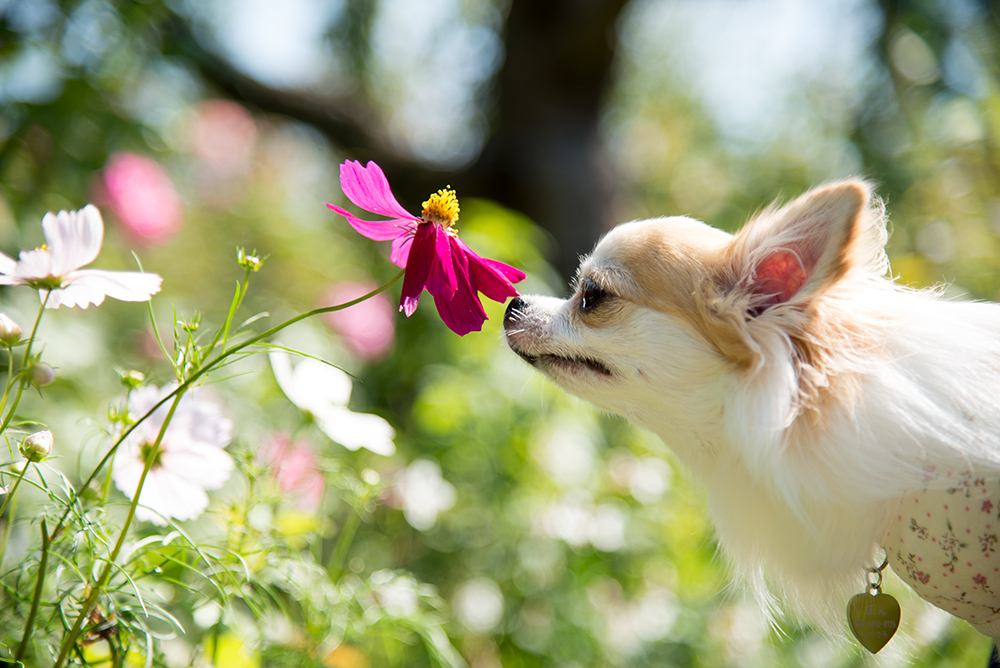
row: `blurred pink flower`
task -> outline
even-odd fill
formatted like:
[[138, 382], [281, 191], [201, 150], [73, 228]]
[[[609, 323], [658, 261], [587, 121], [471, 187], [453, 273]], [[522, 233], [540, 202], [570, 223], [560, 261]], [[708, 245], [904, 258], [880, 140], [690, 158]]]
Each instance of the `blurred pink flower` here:
[[[322, 316], [325, 323], [340, 335], [346, 347], [365, 361], [374, 361], [381, 358], [392, 349], [395, 339], [395, 331], [392, 305], [383, 292], [343, 310], [327, 313]], [[379, 287], [373, 282], [346, 282], [332, 286], [326, 290], [322, 298], [323, 306], [341, 304], [360, 297]]]
[[202, 160], [208, 168], [224, 175], [228, 175], [242, 172], [247, 168], [257, 135], [257, 129], [252, 115], [241, 105], [235, 102], [226, 100], [209, 100], [197, 105], [194, 111], [194, 118], [188, 139], [190, 150]]
[[118, 152], [111, 157], [103, 172], [103, 183], [110, 206], [123, 225], [138, 241], [148, 243], [164, 243], [179, 229], [183, 217], [181, 200], [164, 169], [152, 159], [132, 153]]
[[362, 235], [374, 240], [393, 240], [390, 261], [406, 270], [403, 282], [400, 309], [409, 317], [416, 310], [421, 293], [425, 289], [432, 295], [441, 318], [450, 329], [460, 335], [481, 330], [483, 322], [488, 319], [478, 296], [480, 292], [492, 300], [501, 302], [519, 294], [512, 284], [525, 278], [525, 273], [506, 264], [479, 256], [460, 240], [454, 228], [459, 212], [457, 196], [450, 188], [440, 190], [425, 200], [420, 218], [409, 213], [396, 200], [380, 167], [372, 161], [365, 168], [357, 161], [346, 161], [341, 165], [340, 176], [342, 191], [352, 203], [367, 211], [390, 218], [384, 221], [363, 221], [339, 206], [327, 204], [330, 209], [342, 216]]
[[291, 441], [290, 437], [284, 434], [275, 434], [267, 441], [261, 444], [260, 451], [261, 459], [274, 470], [274, 478], [282, 492], [291, 496], [295, 501], [295, 505], [302, 510], [317, 510], [321, 504], [325, 487], [325, 480], [317, 464], [316, 454], [310, 448]]
[[[222, 488], [234, 468], [233, 458], [223, 449], [231, 442], [233, 425], [217, 404], [193, 398], [189, 393], [181, 400], [159, 445], [159, 450], [143, 484], [135, 518], [165, 526], [167, 517], [182, 520], [194, 519], [203, 513], [210, 502], [206, 490]], [[163, 405], [137, 427], [121, 445], [113, 463], [112, 478], [116, 487], [130, 498], [134, 497], [145, 462], [168, 413], [169, 403]], [[128, 405], [129, 416], [135, 420], [143, 415], [172, 390], [172, 385], [159, 390], [154, 386], [145, 386], [132, 393]]]

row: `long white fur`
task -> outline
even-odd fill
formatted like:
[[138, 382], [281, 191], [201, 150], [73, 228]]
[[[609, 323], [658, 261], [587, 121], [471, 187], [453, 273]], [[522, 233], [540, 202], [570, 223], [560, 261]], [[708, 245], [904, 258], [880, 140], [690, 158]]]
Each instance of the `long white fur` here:
[[[877, 199], [867, 200], [854, 220], [854, 236], [838, 238], [831, 221], [845, 204], [819, 189], [780, 209], [767, 210], [735, 238], [683, 217], [626, 223], [609, 232], [581, 266], [580, 277], [599, 276], [616, 299], [612, 322], [590, 327], [576, 299], [525, 296], [505, 323], [508, 344], [523, 355], [535, 356], [534, 365], [565, 389], [658, 434], [705, 488], [720, 546], [766, 607], [773, 604], [772, 591], [798, 615], [834, 630], [842, 626], [844, 598], [859, 591], [866, 569], [881, 563], [880, 540], [900, 497], [937, 483], [928, 470], [969, 471], [1000, 477], [1000, 305], [943, 299], [936, 290], [916, 291], [897, 285], [887, 274], [885, 213]], [[667, 247], [667, 253], [704, 253], [710, 265], [722, 253], [730, 264], [720, 274], [723, 288], [712, 287], [709, 307], [720, 322], [731, 322], [748, 349], [752, 363], [737, 364], [690, 322], [697, 319], [619, 297], [640, 286], [629, 285], [637, 271], [622, 260], [643, 263], [645, 275], [673, 257], [636, 255], [631, 241], [653, 229], [666, 237], [695, 238], [698, 243]], [[812, 256], [817, 269], [792, 299], [746, 316], [760, 296], [749, 286], [763, 258], [781, 250]], [[611, 378], [573, 360], [596, 359], [615, 371]], [[839, 249], [847, 264], [834, 271], [830, 253]], [[849, 181], [848, 186], [870, 193], [866, 184]]]

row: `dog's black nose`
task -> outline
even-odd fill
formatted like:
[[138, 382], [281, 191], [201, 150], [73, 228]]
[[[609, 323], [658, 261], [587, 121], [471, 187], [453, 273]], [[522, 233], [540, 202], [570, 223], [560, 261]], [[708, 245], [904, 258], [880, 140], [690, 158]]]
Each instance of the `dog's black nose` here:
[[506, 309], [504, 319], [504, 324], [505, 328], [514, 326], [523, 314], [526, 306], [526, 301], [519, 296], [511, 300]]

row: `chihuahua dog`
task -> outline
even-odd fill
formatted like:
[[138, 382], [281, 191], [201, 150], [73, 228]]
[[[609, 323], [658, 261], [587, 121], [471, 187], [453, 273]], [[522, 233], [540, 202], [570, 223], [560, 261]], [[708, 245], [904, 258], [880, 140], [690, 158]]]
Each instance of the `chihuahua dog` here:
[[732, 235], [683, 216], [623, 223], [609, 232], [581, 264], [570, 299], [525, 295], [510, 302], [504, 320], [505, 339], [512, 350], [563, 389], [656, 433], [704, 488], [720, 546], [763, 605], [773, 613], [781, 606], [835, 631], [847, 594], [868, 590], [884, 561], [923, 597], [994, 637], [1000, 635], [1000, 482], [1000, 304], [946, 300], [938, 290], [913, 290], [895, 283], [888, 274], [886, 215], [868, 182], [847, 179], [815, 188], [788, 204], [767, 209]]

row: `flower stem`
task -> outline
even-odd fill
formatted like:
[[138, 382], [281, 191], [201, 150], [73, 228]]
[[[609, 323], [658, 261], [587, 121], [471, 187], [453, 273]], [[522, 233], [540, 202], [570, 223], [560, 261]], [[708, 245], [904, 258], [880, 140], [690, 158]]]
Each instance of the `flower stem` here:
[[[17, 483], [7, 493], [3, 507], [0, 507], [0, 517], [2, 517], [3, 511], [9, 504], [10, 511], [0, 541], [0, 572], [1, 572], [6, 551], [10, 536], [12, 532], [15, 516], [17, 503], [13, 493], [16, 491]], [[16, 481], [18, 484], [25, 473], [27, 466], [27, 464]]]
[[92, 588], [89, 595], [82, 605], [76, 621], [64, 640], [60, 653], [53, 668], [60, 668], [68, 656], [81, 630], [84, 621], [97, 601], [108, 581], [115, 562], [123, 546], [138, 505], [144, 483], [149, 472], [156, 459], [162, 440], [184, 393], [174, 393], [174, 400], [170, 407], [159, 432], [148, 454], [124, 523], [117, 542], [108, 558], [105, 566], [96, 583]]
[[29, 463], [26, 459], [25, 462], [20, 473], [16, 479], [11, 489], [6, 494], [4, 502], [0, 507], [0, 516], [2, 516], [4, 511], [13, 498], [16, 491], [21, 481], [24, 477], [29, 466]]
[[330, 579], [334, 582], [338, 582], [342, 573], [348, 553], [360, 524], [360, 512], [352, 508], [346, 518], [339, 534], [327, 568]]
[[243, 284], [237, 283], [237, 289], [225, 322], [223, 326], [216, 335], [208, 349], [213, 351], [221, 339], [221, 346], [224, 351], [227, 344], [232, 321], [236, 313], [243, 301], [248, 291], [250, 277], [253, 270], [247, 266]]
[[[12, 419], [24, 390], [29, 381], [28, 375], [24, 373], [28, 366], [34, 341], [51, 292], [49, 290], [43, 300], [28, 340], [22, 363], [20, 382], [12, 404], [0, 425], [0, 435], [4, 432]], [[8, 398], [13, 376], [9, 368], [7, 385], [0, 405], [0, 413], [2, 413]], [[8, 346], [10, 353], [10, 362], [13, 363], [13, 349]]]
[[11, 389], [17, 376], [13, 373], [14, 369], [14, 352], [12, 344], [7, 344], [6, 346], [8, 354], [8, 372], [3, 394], [0, 400], [0, 414], [2, 414], [7, 403]]
[[2, 572], [2, 567], [10, 536], [12, 533], [13, 523], [16, 517], [17, 501], [12, 501], [10, 505], [10, 510], [3, 535], [0, 539], [0, 572]]
[[[337, 305], [315, 309], [291, 318], [268, 330], [220, 352], [217, 356], [196, 370], [172, 392], [168, 394], [153, 406], [131, 426], [122, 433], [102, 459], [97, 464], [87, 479], [82, 482], [78, 489], [86, 489], [115, 454], [121, 443], [146, 419], [168, 401], [176, 396], [185, 392], [204, 375], [234, 354], [254, 345], [286, 328], [303, 320], [321, 314], [342, 310], [366, 300], [386, 290], [403, 277], [405, 271], [401, 270], [398, 274], [386, 283], [372, 291], [356, 299]], [[74, 496], [67, 501], [66, 509], [52, 533], [51, 540], [62, 530], [79, 494], [74, 492]]]
[[15, 659], [15, 663], [20, 662], [26, 651], [40, 604], [44, 583], [44, 579], [48, 558], [48, 550], [50, 542], [44, 517], [41, 522], [42, 546], [36, 585], [31, 607], [25, 626], [21, 641]]

